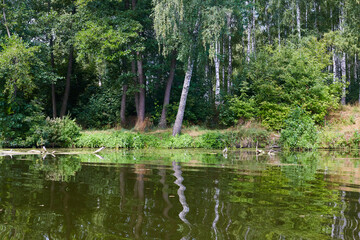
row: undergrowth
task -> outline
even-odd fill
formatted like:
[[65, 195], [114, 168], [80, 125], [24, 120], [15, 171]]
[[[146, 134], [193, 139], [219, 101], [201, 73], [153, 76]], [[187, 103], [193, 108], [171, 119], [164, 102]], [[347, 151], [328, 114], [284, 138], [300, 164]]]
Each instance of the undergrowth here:
[[166, 148], [170, 149], [185, 148], [198, 148], [217, 149], [241, 147], [255, 147], [257, 143], [259, 147], [264, 147], [270, 143], [270, 132], [264, 129], [248, 128], [240, 128], [235, 130], [223, 132], [219, 131], [209, 131], [203, 134], [196, 136], [192, 136], [188, 134], [183, 134], [173, 137], [170, 132], [156, 133], [157, 134], [136, 133], [128, 131], [93, 132], [83, 132], [80, 137], [75, 143], [75, 147], [84, 148], [92, 148], [105, 147], [118, 149], [121, 148], [131, 149], [154, 148]]

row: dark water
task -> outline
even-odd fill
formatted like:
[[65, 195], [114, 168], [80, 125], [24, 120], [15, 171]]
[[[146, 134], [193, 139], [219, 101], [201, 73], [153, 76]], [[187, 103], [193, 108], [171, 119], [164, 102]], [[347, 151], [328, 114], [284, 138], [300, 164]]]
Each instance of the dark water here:
[[236, 152], [228, 154], [227, 159], [218, 152], [208, 152], [184, 150], [172, 151], [104, 152], [99, 156], [84, 154], [52, 157], [48, 155], [44, 160], [39, 156], [28, 156], [0, 157], [0, 239], [360, 239], [360, 159], [356, 153], [342, 155], [334, 152], [285, 154], [273, 156], [257, 156], [252, 152]]

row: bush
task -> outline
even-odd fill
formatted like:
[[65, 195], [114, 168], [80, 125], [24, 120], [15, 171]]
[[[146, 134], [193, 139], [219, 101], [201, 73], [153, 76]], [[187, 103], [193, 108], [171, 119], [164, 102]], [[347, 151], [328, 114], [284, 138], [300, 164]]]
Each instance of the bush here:
[[183, 135], [176, 135], [175, 137], [171, 137], [165, 142], [165, 146], [168, 148], [189, 148], [193, 147], [193, 139], [190, 135], [186, 134], [181, 134]]
[[306, 150], [313, 149], [317, 149], [319, 140], [317, 129], [314, 120], [304, 112], [304, 110], [299, 107], [292, 110], [287, 120], [285, 121], [284, 128], [281, 132], [280, 142], [284, 149], [302, 149]]
[[27, 140], [30, 142], [36, 142], [37, 147], [42, 145], [54, 147], [70, 147], [74, 145], [80, 135], [81, 128], [77, 125], [75, 121], [68, 116], [62, 118], [57, 118], [53, 119], [47, 118], [44, 125], [39, 125], [35, 127], [34, 136], [29, 136]]
[[284, 120], [287, 118], [290, 109], [288, 107], [273, 103], [266, 102], [262, 102], [260, 105], [259, 112], [259, 116], [262, 122], [262, 125], [268, 129], [279, 130], [283, 127]]
[[288, 114], [290, 109], [299, 106], [312, 116], [313, 120], [318, 124], [322, 124], [329, 111], [335, 109], [339, 106], [338, 102], [341, 95], [341, 84], [332, 82], [332, 75], [324, 70], [330, 63], [326, 44], [322, 41], [312, 37], [303, 37], [300, 44], [296, 42], [287, 41], [286, 45], [279, 47], [276, 45], [264, 47], [257, 52], [257, 57], [243, 66], [243, 71], [238, 71], [235, 84], [237, 90], [233, 93], [238, 95], [231, 97], [220, 111], [220, 120], [222, 124], [230, 126], [237, 123], [240, 118], [244, 120], [254, 118], [260, 120], [265, 127], [271, 130], [280, 130]]
[[219, 116], [221, 124], [222, 124], [226, 126], [230, 126], [235, 124], [239, 122], [239, 119], [246, 120], [248, 120], [254, 118], [257, 114], [257, 110], [255, 106], [256, 105], [254, 100], [253, 99], [245, 100], [240, 99], [235, 96], [235, 97], [229, 99], [225, 106], [220, 108], [220, 112]]
[[209, 132], [207, 133], [202, 135], [197, 138], [195, 142], [195, 146], [198, 148], [218, 149], [222, 149], [226, 147], [226, 146], [230, 147], [231, 145], [231, 136], [229, 135], [217, 132]]

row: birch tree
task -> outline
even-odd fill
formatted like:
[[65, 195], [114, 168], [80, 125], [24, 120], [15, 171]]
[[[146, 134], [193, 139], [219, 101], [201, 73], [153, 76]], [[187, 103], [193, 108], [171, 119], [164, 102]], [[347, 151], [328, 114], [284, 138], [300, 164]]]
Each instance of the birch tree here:
[[181, 61], [187, 60], [185, 77], [178, 110], [173, 130], [173, 136], [180, 134], [186, 105], [187, 98], [195, 60], [194, 52], [198, 43], [198, 36], [200, 28], [201, 13], [200, 9], [202, 3], [194, 0], [181, 1], [177, 0], [163, 1], [165, 0], [153, 0], [154, 8], [154, 26], [156, 33], [157, 39], [161, 45], [165, 53], [174, 50], [174, 46], [179, 49], [179, 57]]

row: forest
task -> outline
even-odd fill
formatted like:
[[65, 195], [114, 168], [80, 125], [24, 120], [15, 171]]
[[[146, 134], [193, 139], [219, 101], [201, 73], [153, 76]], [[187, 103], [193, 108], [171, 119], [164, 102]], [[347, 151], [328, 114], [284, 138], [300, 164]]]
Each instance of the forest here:
[[[0, 37], [0, 147], [30, 147], [48, 145], [91, 147], [103, 146], [102, 142], [84, 143], [87, 137], [79, 130], [129, 129], [125, 136], [114, 133], [114, 138], [120, 138], [118, 147], [139, 146], [150, 137], [137, 134], [149, 129], [171, 129], [168, 139], [180, 134], [182, 127], [195, 126], [217, 130], [226, 129], [251, 122], [256, 124], [263, 131], [281, 134], [280, 140], [285, 147], [313, 149], [318, 141], [318, 130], [326, 125], [330, 115], [346, 106], [360, 103], [359, 55], [360, 49], [360, 0], [354, 0], [222, 0], [6, 0], [1, 0]], [[181, 140], [184, 147], [194, 144], [210, 146], [222, 138], [221, 148], [227, 145], [236, 144], [233, 135], [217, 132], [195, 140], [189, 140], [185, 134]], [[360, 133], [354, 132], [351, 136], [352, 142], [359, 145]], [[253, 144], [265, 136], [261, 133], [254, 133]], [[333, 136], [323, 134], [323, 139], [331, 145]], [[75, 143], [71, 140], [83, 135], [82, 141]], [[137, 137], [144, 138], [136, 145]], [[123, 139], [132, 139], [130, 143]]]

